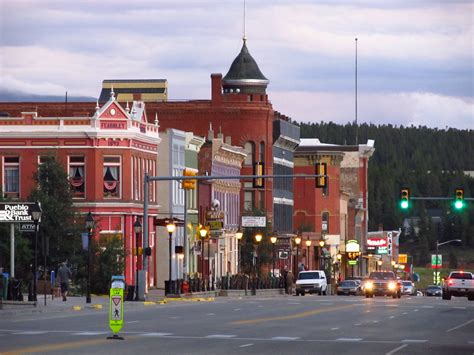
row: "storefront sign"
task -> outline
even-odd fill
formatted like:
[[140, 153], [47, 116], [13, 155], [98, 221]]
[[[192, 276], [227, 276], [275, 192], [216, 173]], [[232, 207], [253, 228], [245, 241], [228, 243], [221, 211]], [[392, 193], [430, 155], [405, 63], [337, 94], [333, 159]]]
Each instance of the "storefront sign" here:
[[359, 253], [360, 251], [360, 246], [358, 241], [356, 240], [348, 240], [346, 243], [346, 252], [355, 252]]
[[18, 223], [27, 222], [34, 223], [32, 216], [33, 207], [37, 204], [33, 202], [26, 202], [24, 203], [0, 203], [0, 223], [4, 222], [5, 223]]

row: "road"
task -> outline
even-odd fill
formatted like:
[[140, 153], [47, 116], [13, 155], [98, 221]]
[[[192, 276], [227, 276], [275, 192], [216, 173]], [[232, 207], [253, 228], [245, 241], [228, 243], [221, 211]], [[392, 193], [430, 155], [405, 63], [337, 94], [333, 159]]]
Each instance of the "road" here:
[[145, 353], [174, 354], [350, 354], [474, 354], [474, 302], [470, 302], [465, 298], [455, 298], [450, 301], [426, 297], [403, 297], [399, 300], [381, 297], [371, 299], [349, 296], [307, 296], [303, 297], [241, 298], [217, 298], [211, 302], [170, 302], [163, 304], [125, 303], [125, 325], [120, 334], [125, 340], [106, 340], [111, 335], [108, 325], [108, 315], [106, 309], [65, 310], [61, 312], [23, 313], [4, 315], [0, 312], [0, 350], [1, 354], [18, 353], [66, 354], [136, 354]]

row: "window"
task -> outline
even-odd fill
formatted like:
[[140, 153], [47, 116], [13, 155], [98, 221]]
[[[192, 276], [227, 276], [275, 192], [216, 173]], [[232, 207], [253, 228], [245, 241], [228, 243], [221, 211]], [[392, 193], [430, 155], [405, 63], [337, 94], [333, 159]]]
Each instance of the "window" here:
[[244, 191], [244, 210], [247, 211], [251, 211], [253, 210], [254, 202], [254, 198], [253, 191]]
[[6, 197], [19, 198], [19, 157], [4, 157], [3, 163], [4, 179], [4, 193]]
[[71, 192], [73, 198], [85, 198], [85, 158], [82, 156], [69, 156], [69, 179]]
[[262, 140], [262, 142], [260, 142], [260, 146], [259, 150], [260, 156], [260, 162], [265, 162], [265, 144]]
[[246, 142], [244, 145], [244, 150], [246, 151], [247, 155], [244, 161], [244, 165], [253, 165], [254, 160], [255, 148], [254, 143], [250, 142]]
[[327, 212], [323, 212], [322, 215], [322, 232], [329, 233], [329, 213]]
[[121, 158], [117, 156], [104, 156], [103, 177], [103, 190], [105, 198], [120, 198], [120, 177]]

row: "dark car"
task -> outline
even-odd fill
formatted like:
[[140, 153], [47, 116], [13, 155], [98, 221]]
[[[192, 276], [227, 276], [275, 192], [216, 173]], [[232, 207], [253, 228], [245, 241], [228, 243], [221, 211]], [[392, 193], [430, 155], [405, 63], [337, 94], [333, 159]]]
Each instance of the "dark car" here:
[[440, 286], [431, 285], [427, 287], [426, 292], [426, 296], [437, 296], [441, 297], [442, 295], [442, 290], [441, 286]]
[[337, 295], [355, 295], [359, 294], [361, 290], [360, 285], [360, 283], [354, 280], [345, 280], [340, 283], [337, 288]]

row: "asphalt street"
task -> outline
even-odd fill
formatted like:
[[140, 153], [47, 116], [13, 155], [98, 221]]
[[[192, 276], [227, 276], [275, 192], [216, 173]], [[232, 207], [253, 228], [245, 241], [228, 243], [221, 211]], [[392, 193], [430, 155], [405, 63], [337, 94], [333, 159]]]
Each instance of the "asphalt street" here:
[[470, 302], [465, 298], [454, 298], [450, 301], [426, 297], [404, 297], [397, 299], [378, 297], [372, 299], [350, 296], [308, 296], [302, 297], [287, 297], [257, 298], [253, 297], [233, 298], [220, 297], [210, 302], [169, 302], [165, 304], [125, 302], [125, 324], [120, 334], [125, 340], [106, 340], [111, 334], [108, 324], [107, 308], [88, 308], [77, 311], [66, 309], [59, 312], [20, 312], [0, 313], [0, 353], [5, 354], [36, 353], [47, 354], [138, 354], [142, 353], [179, 354], [388, 354], [474, 354], [474, 302]]

